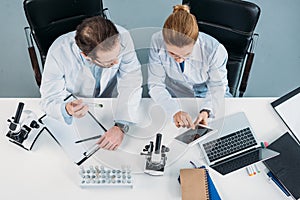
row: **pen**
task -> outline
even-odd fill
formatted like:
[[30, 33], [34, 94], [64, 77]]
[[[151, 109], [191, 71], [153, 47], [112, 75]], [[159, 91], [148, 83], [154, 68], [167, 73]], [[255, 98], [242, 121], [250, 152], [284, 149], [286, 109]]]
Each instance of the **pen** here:
[[190, 161], [190, 163], [194, 168], [198, 168], [195, 164], [194, 162]]
[[284, 188], [284, 187], [278, 180], [271, 172], [268, 172], [267, 174], [272, 181], [279, 187], [281, 191], [285, 193], [286, 196], [290, 196], [289, 192]]
[[83, 101], [83, 104], [85, 104], [97, 107], [102, 108], [103, 106], [103, 104], [99, 103], [89, 102]]
[[98, 135], [96, 136], [95, 136], [88, 138], [76, 141], [75, 142], [75, 143], [79, 143], [91, 140], [97, 139], [101, 137], [103, 135]]

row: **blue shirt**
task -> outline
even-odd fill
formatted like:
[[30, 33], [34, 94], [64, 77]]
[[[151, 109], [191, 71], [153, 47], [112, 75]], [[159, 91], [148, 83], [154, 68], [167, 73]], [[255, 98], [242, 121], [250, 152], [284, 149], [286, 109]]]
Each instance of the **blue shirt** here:
[[[95, 86], [94, 97], [98, 97], [100, 93], [100, 80], [102, 72], [102, 68], [96, 65], [89, 62], [80, 54], [80, 56], [82, 60], [86, 67], [88, 67], [93, 75], [95, 79]], [[64, 120], [67, 124], [71, 124], [72, 123], [72, 119], [73, 117], [67, 113], [66, 108], [66, 104], [68, 103], [63, 103], [61, 106], [61, 110]]]

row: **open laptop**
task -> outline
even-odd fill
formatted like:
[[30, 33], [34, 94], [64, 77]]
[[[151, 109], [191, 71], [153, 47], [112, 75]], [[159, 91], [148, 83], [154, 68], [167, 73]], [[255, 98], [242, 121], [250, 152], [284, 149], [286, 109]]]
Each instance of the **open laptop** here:
[[259, 161], [265, 160], [280, 154], [276, 152], [265, 148], [262, 148], [260, 144], [257, 140], [253, 130], [246, 116], [243, 112], [238, 112], [221, 119], [213, 121], [210, 126], [214, 129], [218, 129], [218, 138], [207, 140], [199, 145], [209, 166], [217, 171], [223, 175], [227, 174], [241, 168]]

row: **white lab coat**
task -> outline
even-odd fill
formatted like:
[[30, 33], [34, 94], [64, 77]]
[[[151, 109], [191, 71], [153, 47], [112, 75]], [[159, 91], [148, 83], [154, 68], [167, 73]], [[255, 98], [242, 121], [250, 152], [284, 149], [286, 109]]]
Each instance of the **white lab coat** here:
[[218, 108], [224, 100], [224, 96], [231, 96], [229, 92], [228, 86], [226, 65], [228, 56], [226, 50], [222, 44], [212, 37], [206, 34], [200, 32], [191, 54], [185, 61], [184, 73], [181, 72], [180, 65], [169, 54], [166, 49], [165, 44], [163, 40], [162, 31], [153, 34], [150, 48], [150, 52], [148, 74], [148, 83], [149, 93], [153, 100], [164, 108], [168, 115], [172, 116], [177, 112], [181, 110], [179, 103], [174, 97], [205, 97], [203, 104], [200, 106], [199, 111], [202, 109], [208, 109], [212, 111], [211, 113], [213, 117]]
[[[94, 76], [89, 68], [85, 59], [80, 55], [81, 51], [75, 41], [75, 31], [63, 35], [56, 39], [49, 49], [46, 60], [42, 77], [42, 81], [40, 89], [41, 95], [41, 105], [43, 110], [49, 115], [59, 120], [64, 121], [61, 108], [65, 98], [70, 94], [81, 97], [93, 97], [96, 82]], [[122, 27], [117, 26], [121, 39], [122, 51], [119, 57], [119, 63], [110, 68], [103, 68], [100, 81], [100, 97], [103, 92], [108, 87], [110, 82], [117, 76], [117, 85], [118, 101], [115, 116], [115, 120], [121, 120], [131, 122], [137, 122], [134, 114], [137, 110], [141, 99], [142, 87], [142, 78], [141, 67], [136, 55], [131, 37], [128, 31]], [[108, 93], [113, 93], [113, 91], [108, 91]]]

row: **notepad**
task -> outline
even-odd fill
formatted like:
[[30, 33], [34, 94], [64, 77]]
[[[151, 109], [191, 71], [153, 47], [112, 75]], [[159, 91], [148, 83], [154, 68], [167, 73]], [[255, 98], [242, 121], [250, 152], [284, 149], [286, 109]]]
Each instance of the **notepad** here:
[[263, 161], [266, 166], [287, 190], [295, 199], [300, 199], [300, 172], [299, 168], [300, 164], [300, 147], [297, 143], [291, 136], [287, 131], [285, 134], [280, 137], [275, 141], [267, 147], [280, 153], [280, 155], [265, 161]]
[[182, 200], [209, 200], [209, 194], [208, 190], [207, 179], [206, 170], [204, 169], [181, 169], [180, 172], [180, 177], [182, 196]]

